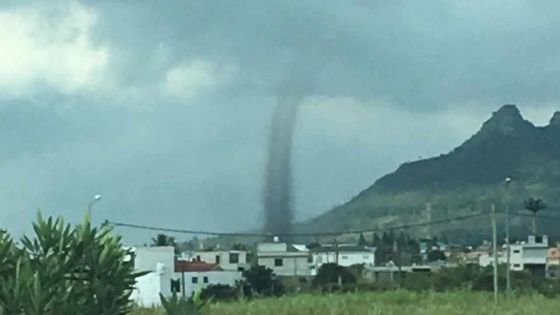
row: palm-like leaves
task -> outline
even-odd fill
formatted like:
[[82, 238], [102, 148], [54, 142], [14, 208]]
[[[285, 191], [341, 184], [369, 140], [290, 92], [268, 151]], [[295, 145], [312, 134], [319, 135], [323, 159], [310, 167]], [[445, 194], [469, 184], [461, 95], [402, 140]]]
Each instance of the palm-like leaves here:
[[202, 300], [200, 297], [200, 293], [198, 290], [193, 297], [189, 298], [179, 297], [174, 293], [170, 298], [165, 298], [160, 292], [160, 299], [163, 307], [167, 315], [197, 315], [201, 314], [201, 310], [203, 306], [207, 303], [207, 300]]
[[532, 230], [533, 234], [537, 234], [536, 220], [536, 216], [538, 212], [542, 210], [547, 208], [547, 206], [545, 202], [539, 198], [535, 198], [531, 197], [524, 201], [524, 207], [525, 209], [530, 211], [533, 213], [532, 226]]
[[175, 238], [164, 234], [159, 234], [154, 238], [152, 238], [152, 246], [174, 246], [176, 245]]
[[99, 229], [91, 226], [89, 217], [84, 218], [83, 223], [73, 228], [61, 219], [44, 219], [40, 216], [33, 226], [35, 233], [34, 238], [24, 237], [21, 241], [21, 248], [17, 248], [5, 232], [0, 231], [0, 314], [8, 314], [19, 315], [23, 314], [68, 315], [72, 314], [99, 315], [110, 315], [127, 314], [131, 308], [130, 297], [136, 278], [143, 274], [134, 272], [133, 261], [124, 259], [132, 252], [123, 249], [120, 238], [112, 235], [110, 226], [105, 225]]

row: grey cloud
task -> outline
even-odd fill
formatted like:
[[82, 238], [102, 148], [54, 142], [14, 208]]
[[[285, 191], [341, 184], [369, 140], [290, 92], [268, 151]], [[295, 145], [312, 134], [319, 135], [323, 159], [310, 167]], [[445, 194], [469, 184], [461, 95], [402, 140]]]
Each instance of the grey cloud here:
[[[294, 151], [296, 206], [299, 219], [315, 215], [349, 198], [403, 161], [441, 153], [464, 141], [499, 104], [513, 102], [535, 108], [557, 103], [560, 95], [555, 85], [560, 65], [556, 2], [511, 1], [465, 2], [355, 1], [337, 2], [315, 1], [151, 1], [108, 1], [82, 2], [98, 15], [91, 42], [109, 47], [108, 78], [115, 86], [65, 94], [46, 88], [27, 97], [0, 101], [0, 176], [2, 180], [0, 196], [0, 219], [13, 222], [13, 229], [20, 231], [27, 227], [37, 208], [77, 220], [92, 194], [100, 192], [105, 197], [96, 207], [96, 220], [108, 219], [174, 227], [232, 230], [257, 227], [261, 220], [261, 197], [268, 125], [278, 91], [286, 81], [298, 87], [308, 83], [307, 96], [346, 97], [362, 104], [346, 133], [334, 120], [342, 113], [353, 114], [356, 108], [338, 100], [336, 109], [304, 109], [297, 126]], [[188, 101], [167, 97], [160, 92], [168, 70], [198, 58], [221, 65], [235, 65], [237, 70], [231, 79]], [[123, 231], [135, 242], [147, 241], [151, 234]], [[456, 109], [470, 120], [449, 124]], [[22, 6], [20, 1], [3, 2], [0, 11]], [[380, 110], [380, 103], [395, 110]]]

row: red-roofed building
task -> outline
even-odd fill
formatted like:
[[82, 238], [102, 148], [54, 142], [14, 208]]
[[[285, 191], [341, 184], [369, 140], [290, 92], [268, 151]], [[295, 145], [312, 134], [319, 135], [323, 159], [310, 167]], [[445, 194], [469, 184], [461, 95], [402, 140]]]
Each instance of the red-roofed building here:
[[212, 264], [201, 261], [191, 261], [177, 260], [175, 263], [175, 272], [204, 272], [215, 271], [219, 271], [222, 269], [217, 265], [219, 264]]
[[235, 286], [237, 282], [242, 280], [242, 273], [238, 271], [224, 271], [218, 264], [201, 261], [176, 260], [173, 247], [142, 247], [134, 249], [136, 254], [134, 258], [135, 265], [135, 269], [139, 271], [148, 271], [149, 273], [136, 279], [136, 284], [131, 297], [133, 301], [139, 305], [147, 306], [160, 305], [159, 293], [165, 296], [171, 296], [172, 292], [189, 297], [197, 290], [200, 290], [209, 285], [216, 284]]

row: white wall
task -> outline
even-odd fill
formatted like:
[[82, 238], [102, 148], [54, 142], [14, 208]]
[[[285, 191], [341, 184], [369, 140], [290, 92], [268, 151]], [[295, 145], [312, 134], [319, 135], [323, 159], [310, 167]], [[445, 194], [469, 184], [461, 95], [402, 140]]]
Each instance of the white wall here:
[[[375, 256], [373, 252], [365, 251], [360, 252], [338, 252], [338, 264], [342, 266], [350, 266], [358, 264], [362, 264], [371, 266], [375, 265]], [[336, 252], [321, 252], [319, 253], [312, 253], [313, 261], [312, 263], [318, 268], [323, 264], [328, 263], [336, 263], [337, 261]]]
[[[494, 257], [488, 254], [489, 253], [485, 253], [483, 254], [482, 254], [478, 257], [479, 261], [479, 266], [483, 267], [492, 266], [494, 265]], [[506, 259], [505, 255], [498, 254], [498, 264], [505, 264], [507, 261], [507, 257]], [[512, 259], [512, 263], [513, 265], [513, 261]]]
[[161, 305], [159, 294], [161, 293], [165, 296], [171, 296], [171, 282], [173, 271], [163, 264], [159, 262], [155, 268], [156, 270], [149, 273], [136, 279], [136, 283], [131, 296], [131, 300], [138, 305], [147, 307]]
[[175, 260], [174, 251], [174, 247], [170, 246], [164, 246], [162, 247], [138, 247], [134, 249], [135, 254], [134, 263], [135, 269], [141, 271], [156, 271], [156, 265], [159, 263], [163, 263], [167, 268], [174, 269]]
[[[225, 270], [238, 271], [239, 268], [247, 268], [247, 252], [245, 251], [229, 250], [231, 251], [195, 251], [185, 252], [181, 258], [189, 261], [196, 260], [199, 256], [201, 261], [208, 263], [214, 264], [218, 264], [221, 268]], [[229, 259], [232, 258], [232, 254], [238, 256], [238, 261], [236, 264]], [[219, 256], [219, 264], [217, 259], [217, 256]]]
[[[185, 293], [187, 297], [191, 297], [193, 293], [206, 287], [212, 284], [220, 284], [224, 285], [235, 286], [237, 281], [242, 281], [242, 273], [237, 271], [210, 271], [206, 272], [184, 272], [185, 284]], [[182, 275], [180, 272], [176, 272], [173, 277], [176, 280], [182, 281]], [[193, 283], [193, 278], [197, 278], [197, 283]], [[205, 283], [205, 277], [208, 280]]]
[[287, 244], [285, 243], [258, 243], [257, 246], [257, 252], [287, 252]]
[[[274, 255], [258, 256], [258, 265], [264, 266], [273, 270], [275, 275], [282, 276], [310, 276], [310, 269], [308, 261], [308, 257], [306, 254], [298, 253], [278, 253]], [[282, 266], [276, 266], [275, 261], [280, 258], [282, 262]]]

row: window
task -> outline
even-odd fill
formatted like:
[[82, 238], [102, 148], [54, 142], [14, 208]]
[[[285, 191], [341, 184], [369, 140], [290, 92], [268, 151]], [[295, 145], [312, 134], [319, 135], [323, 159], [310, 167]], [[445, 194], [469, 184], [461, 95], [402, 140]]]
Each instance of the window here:
[[229, 253], [229, 261], [231, 264], [235, 264], [239, 263], [239, 254], [237, 253]]
[[513, 264], [514, 269], [515, 268], [519, 268], [520, 266], [520, 264]]
[[274, 261], [274, 265], [275, 267], [279, 267], [283, 266], [283, 259], [281, 258], [276, 258]]
[[198, 277], [192, 277], [191, 281], [193, 284], [197, 284], [198, 282]]
[[345, 260], [346, 259], [348, 259], [348, 256], [344, 255], [340, 257]]
[[310, 254], [310, 256], [308, 256], [308, 261], [307, 259], [308, 263], [312, 263], [313, 262], [313, 258]]
[[203, 283], [208, 283], [208, 278], [209, 277], [205, 276], [203, 278]]
[[520, 253], [520, 250], [518, 249], [513, 250], [513, 253], [517, 253], [516, 254]]
[[241, 272], [245, 271], [245, 268], [243, 267], [238, 267], [238, 271]]
[[215, 263], [218, 264], [220, 264], [220, 255], [216, 255], [215, 259]]
[[177, 293], [181, 292], [181, 287], [180, 280], [175, 280], [171, 279], [170, 281], [171, 291], [173, 293]]

